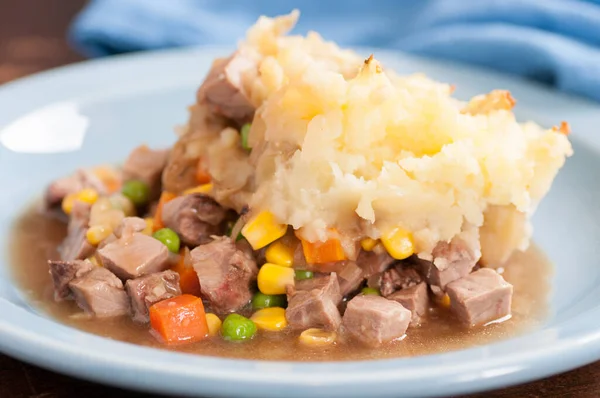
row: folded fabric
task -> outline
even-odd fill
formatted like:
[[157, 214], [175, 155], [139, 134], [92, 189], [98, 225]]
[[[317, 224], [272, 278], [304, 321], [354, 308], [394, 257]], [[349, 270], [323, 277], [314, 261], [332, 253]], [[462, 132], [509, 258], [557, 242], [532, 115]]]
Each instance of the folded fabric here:
[[565, 91], [600, 100], [600, 0], [383, 0], [373, 1], [355, 0], [305, 1], [240, 0], [216, 1], [186, 0], [93, 0], [75, 20], [70, 33], [72, 41], [81, 52], [92, 57], [134, 51], [203, 44], [223, 44], [231, 46], [243, 37], [246, 29], [261, 15], [276, 15], [290, 12], [294, 8], [299, 8], [302, 14], [295, 32], [318, 31], [326, 38], [347, 46], [368, 46], [392, 48], [420, 55], [449, 59], [480, 65], [544, 82]]

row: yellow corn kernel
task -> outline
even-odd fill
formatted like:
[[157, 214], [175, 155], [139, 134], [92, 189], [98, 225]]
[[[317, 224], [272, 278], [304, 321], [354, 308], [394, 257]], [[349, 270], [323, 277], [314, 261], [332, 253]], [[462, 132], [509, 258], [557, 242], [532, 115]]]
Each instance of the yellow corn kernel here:
[[146, 235], [152, 235], [154, 230], [153, 231], [154, 225], [154, 218], [150, 217], [145, 217], [144, 220], [146, 224], [146, 228], [141, 232]]
[[414, 244], [412, 234], [408, 231], [401, 228], [395, 228], [385, 234], [381, 237], [381, 241], [389, 254], [394, 258], [398, 260], [406, 259], [414, 253]]
[[183, 195], [198, 193], [207, 194], [211, 192], [213, 188], [213, 184], [212, 183], [208, 183], [206, 184], [200, 185], [196, 187], [188, 189], [183, 191]]
[[265, 252], [266, 262], [287, 267], [291, 267], [293, 263], [293, 253], [292, 249], [284, 244], [280, 241], [276, 241], [270, 245]]
[[287, 327], [288, 324], [285, 315], [285, 309], [280, 307], [272, 307], [268, 308], [265, 308], [257, 311], [252, 315], [250, 319], [254, 322], [259, 329], [270, 331], [279, 331]]
[[451, 303], [451, 302], [450, 298], [448, 294], [445, 294], [440, 301], [440, 305], [445, 308], [449, 308]]
[[222, 322], [218, 316], [212, 313], [208, 313], [207, 312], [206, 317], [208, 328], [208, 332], [209, 336], [213, 336], [218, 335]]
[[262, 211], [249, 220], [242, 229], [242, 234], [255, 250], [261, 249], [271, 243], [285, 235], [287, 229], [287, 225], [277, 223], [273, 214], [268, 211]]
[[368, 251], [372, 251], [377, 244], [378, 244], [378, 240], [377, 240], [370, 238], [367, 237], [367, 238], [362, 239], [360, 243], [363, 250]]
[[263, 294], [272, 295], [286, 294], [286, 285], [294, 285], [294, 279], [295, 273], [293, 268], [280, 266], [275, 264], [265, 263], [260, 269], [257, 278], [258, 288]]
[[61, 206], [64, 213], [68, 215], [71, 213], [74, 205], [74, 201], [76, 200], [76, 193], [72, 193], [65, 196], [62, 201]]
[[321, 329], [315, 328], [310, 328], [302, 332], [299, 337], [299, 341], [303, 344], [310, 346], [324, 346], [329, 345], [335, 343], [338, 334], [334, 331], [326, 331]]
[[105, 239], [112, 233], [112, 229], [102, 226], [96, 225], [98, 226], [93, 226], [88, 229], [86, 233], [86, 238], [88, 242], [92, 245], [98, 245], [101, 241]]
[[98, 199], [99, 196], [97, 191], [93, 189], [89, 188], [85, 188], [87, 189], [82, 189], [81, 191], [77, 192], [76, 197], [77, 200], [90, 204], [94, 204]]
[[75, 200], [91, 204], [94, 204], [98, 199], [98, 193], [95, 189], [87, 188], [78, 192], [69, 194], [64, 197], [61, 206], [65, 214], [70, 214], [73, 208]]

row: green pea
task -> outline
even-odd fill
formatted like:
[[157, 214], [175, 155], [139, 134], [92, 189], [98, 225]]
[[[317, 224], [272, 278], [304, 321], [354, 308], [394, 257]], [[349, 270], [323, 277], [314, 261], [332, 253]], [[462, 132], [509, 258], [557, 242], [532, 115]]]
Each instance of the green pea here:
[[365, 287], [361, 289], [361, 293], [364, 295], [375, 295], [379, 296], [381, 295], [379, 290], [375, 288], [367, 287]]
[[243, 316], [234, 313], [227, 316], [223, 322], [221, 328], [221, 334], [225, 340], [236, 341], [242, 341], [252, 339], [255, 334], [256, 334], [257, 328], [253, 321]]
[[286, 295], [268, 295], [258, 292], [252, 297], [252, 306], [254, 310], [261, 309], [271, 307], [280, 307], [285, 308], [287, 305]]
[[244, 149], [249, 150], [251, 149], [249, 145], [248, 144], [248, 138], [251, 126], [251, 124], [247, 123], [242, 126], [242, 127], [240, 131], [241, 139], [241, 144]]
[[304, 270], [296, 270], [295, 273], [295, 279], [298, 280], [304, 280], [313, 278], [314, 275], [312, 271]]
[[134, 205], [138, 206], [142, 206], [148, 203], [150, 198], [150, 188], [145, 182], [137, 180], [131, 180], [124, 183], [122, 189], [121, 193], [132, 201]]
[[167, 247], [170, 252], [175, 253], [179, 253], [180, 245], [180, 239], [178, 235], [174, 231], [169, 228], [162, 228], [154, 233], [153, 237], [163, 243]]

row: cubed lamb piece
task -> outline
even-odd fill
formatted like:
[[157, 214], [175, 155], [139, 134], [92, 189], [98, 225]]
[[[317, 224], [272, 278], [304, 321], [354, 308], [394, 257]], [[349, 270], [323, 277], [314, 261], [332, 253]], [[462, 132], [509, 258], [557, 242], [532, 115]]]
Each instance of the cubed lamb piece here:
[[119, 316], [129, 314], [130, 308], [129, 298], [123, 287], [121, 280], [108, 270], [101, 267], [93, 267], [93, 269], [69, 283], [69, 288], [72, 292], [76, 302], [81, 309], [88, 314], [99, 318]]
[[[256, 263], [259, 264], [259, 262], [257, 258], [259, 256], [255, 256], [254, 251], [252, 247], [249, 242], [245, 239], [239, 239], [241, 240], [236, 240], [235, 244], [237, 248], [238, 249], [244, 252], [249, 256], [253, 258], [254, 258]], [[260, 264], [263, 264], [267, 261], [264, 261]]]
[[382, 295], [386, 297], [400, 289], [406, 289], [417, 285], [421, 283], [423, 279], [416, 269], [405, 263], [399, 262], [382, 274], [379, 287]]
[[168, 251], [165, 245], [153, 237], [138, 233], [134, 233], [131, 237], [114, 240], [97, 251], [98, 256], [105, 267], [116, 274], [120, 278], [124, 280], [131, 279], [157, 272], [163, 271], [168, 268]]
[[160, 192], [161, 178], [162, 172], [166, 165], [169, 152], [168, 150], [152, 150], [144, 144], [134, 149], [130, 154], [123, 166], [123, 176], [124, 180], [139, 180], [145, 182], [150, 188], [155, 195]]
[[221, 313], [234, 312], [247, 305], [252, 296], [251, 287], [252, 283], [256, 278], [258, 270], [254, 259], [243, 250], [239, 249], [229, 237], [219, 237], [209, 243], [197, 247], [191, 251], [192, 264], [199, 278], [202, 296], [209, 301], [212, 309], [216, 312]]
[[339, 326], [341, 322], [341, 317], [337, 305], [341, 301], [341, 297], [339, 285], [336, 273], [332, 273], [328, 276], [322, 277], [322, 280], [314, 284], [312, 289], [308, 290], [294, 290], [290, 292], [286, 314], [286, 318], [291, 328], [295, 329], [322, 328], [329, 330], [336, 330]]
[[149, 321], [149, 308], [154, 304], [161, 301], [181, 295], [181, 291], [179, 281], [179, 273], [170, 270], [152, 274], [135, 279], [131, 279], [126, 282], [126, 290], [131, 300], [132, 316], [134, 321], [145, 323]]
[[168, 157], [168, 160], [161, 177], [162, 183], [162, 188], [167, 191], [178, 194], [187, 189], [198, 185], [196, 174], [199, 161], [199, 156], [197, 149], [193, 150], [189, 148], [198, 148], [202, 143], [201, 139], [204, 128], [200, 128], [199, 132], [189, 132], [181, 137], [173, 146]]
[[303, 245], [299, 242], [295, 242], [293, 248], [294, 249], [293, 254], [293, 259], [292, 263], [293, 263], [295, 268], [300, 269], [307, 269], [309, 268], [309, 264], [307, 264], [306, 258], [305, 258], [302, 246]]
[[387, 299], [396, 301], [403, 305], [406, 309], [410, 310], [412, 314], [411, 325], [416, 325], [420, 324], [427, 313], [429, 306], [429, 298], [427, 286], [425, 282], [422, 282], [416, 285], [399, 290], [386, 297]]
[[79, 228], [70, 228], [67, 236], [58, 249], [58, 251], [62, 260], [67, 261], [89, 258], [93, 254], [96, 248], [87, 241], [86, 236], [87, 228]]
[[362, 268], [365, 278], [370, 278], [375, 275], [379, 275], [391, 266], [396, 260], [391, 257], [385, 250], [377, 251], [367, 251], [361, 250], [356, 261], [357, 265]]
[[86, 260], [58, 261], [48, 260], [50, 276], [51, 275], [54, 287], [54, 297], [55, 301], [61, 301], [73, 298], [68, 285], [72, 280], [80, 277], [91, 270], [94, 266], [91, 262]]
[[242, 79], [243, 75], [247, 73], [257, 73], [257, 62], [238, 50], [233, 55], [226, 59], [217, 59], [213, 64], [205, 80], [199, 89], [197, 95], [198, 103], [206, 103], [211, 111], [234, 121], [239, 125], [252, 121], [255, 109], [244, 92], [243, 88]]
[[48, 187], [45, 193], [44, 200], [47, 209], [60, 205], [65, 196], [79, 191], [85, 188], [92, 188], [96, 190], [101, 194], [106, 194], [106, 188], [97, 176], [88, 170], [81, 169], [69, 176], [58, 179], [52, 182]]
[[449, 243], [445, 242], [441, 242], [437, 244], [432, 253], [433, 257], [433, 261], [417, 260], [421, 265], [421, 269], [428, 283], [439, 287], [444, 290], [447, 284], [468, 275], [476, 264], [480, 257], [479, 242], [476, 242], [477, 247], [473, 247], [464, 240], [456, 237]]
[[506, 282], [496, 271], [486, 268], [481, 269], [450, 283], [446, 287], [446, 291], [450, 298], [452, 312], [456, 314], [461, 322], [471, 326], [480, 325], [501, 318], [510, 314], [513, 289], [512, 285]]
[[207, 243], [211, 241], [211, 235], [220, 235], [223, 231], [223, 222], [227, 215], [227, 211], [211, 198], [202, 194], [198, 193], [181, 196], [166, 203], [163, 207], [162, 214], [162, 218], [164, 225], [174, 230], [185, 244], [191, 246], [196, 246]]
[[66, 237], [59, 247], [58, 250], [60, 256], [63, 261], [69, 261], [73, 260], [84, 259], [90, 256], [94, 253], [95, 249], [86, 239], [86, 234], [88, 227], [90, 208], [88, 204], [79, 201], [75, 201], [69, 220]]
[[121, 222], [119, 226], [114, 230], [114, 234], [116, 238], [129, 238], [135, 233], [144, 231], [147, 225], [144, 219], [137, 217], [125, 217]]
[[[325, 294], [331, 298], [337, 306], [341, 302], [343, 297], [341, 294], [339, 283], [339, 278], [336, 273], [332, 274], [315, 274], [313, 278], [301, 280], [297, 280], [293, 286], [291, 285], [288, 286], [288, 301], [298, 291], [310, 291], [316, 289], [323, 290]], [[332, 277], [333, 274], [336, 278]], [[337, 278], [337, 283], [335, 282]]]
[[344, 266], [337, 275], [340, 289], [341, 296], [345, 297], [354, 292], [358, 290], [364, 281], [363, 271], [355, 262], [351, 261], [347, 261]]
[[[320, 289], [326, 286], [329, 282], [329, 275], [323, 274], [315, 274], [312, 278], [308, 279], [299, 280], [295, 281], [294, 285], [287, 285], [286, 288], [287, 300], [290, 301], [292, 296], [298, 291], [309, 291], [313, 289]], [[341, 295], [340, 298], [341, 301]]]
[[370, 346], [376, 346], [384, 344], [401, 337], [404, 335], [411, 321], [411, 311], [405, 308], [399, 303], [379, 296], [369, 295], [358, 295], [348, 302], [346, 310], [343, 317], [343, 323], [344, 329], [351, 337], [365, 345]]

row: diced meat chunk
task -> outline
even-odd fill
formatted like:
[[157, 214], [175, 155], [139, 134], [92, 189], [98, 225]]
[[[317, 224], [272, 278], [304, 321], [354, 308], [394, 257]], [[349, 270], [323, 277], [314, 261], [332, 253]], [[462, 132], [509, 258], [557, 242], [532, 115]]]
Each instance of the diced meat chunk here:
[[316, 274], [313, 278], [295, 281], [294, 286], [288, 285], [288, 301], [298, 291], [310, 291], [315, 289], [322, 290], [324, 294], [331, 298], [336, 305], [340, 303], [343, 297], [339, 285], [339, 279], [336, 273], [330, 274]]
[[90, 256], [94, 253], [95, 249], [86, 239], [86, 234], [88, 227], [90, 205], [77, 201], [75, 201], [72, 212], [70, 216], [67, 231], [67, 236], [61, 244], [58, 249], [60, 256], [63, 261], [69, 261], [73, 260], [84, 259]]
[[338, 280], [340, 288], [341, 297], [345, 297], [354, 292], [360, 288], [364, 281], [363, 271], [355, 262], [351, 261], [347, 261], [344, 266], [338, 274]]
[[44, 201], [47, 208], [51, 208], [60, 205], [64, 197], [72, 193], [75, 193], [85, 188], [92, 188], [96, 190], [101, 194], [106, 194], [106, 188], [98, 177], [94, 173], [89, 170], [80, 169], [72, 175], [55, 180], [48, 187], [44, 196]]
[[476, 264], [480, 257], [479, 240], [470, 243], [460, 238], [456, 237], [449, 243], [445, 242], [441, 242], [437, 244], [433, 251], [433, 261], [419, 261], [422, 267], [422, 271], [428, 283], [439, 287], [444, 290], [446, 285], [469, 274]]
[[365, 345], [370, 346], [378, 346], [384, 344], [401, 337], [405, 334], [411, 320], [411, 312], [399, 303], [379, 296], [369, 295], [358, 295], [348, 302], [346, 310], [343, 317], [343, 325], [345, 330], [351, 337]]
[[359, 254], [356, 262], [359, 267], [362, 268], [365, 278], [369, 278], [375, 275], [380, 274], [390, 267], [395, 261], [385, 250], [379, 251], [366, 251], [362, 250]]
[[162, 172], [166, 165], [169, 152], [168, 150], [152, 150], [144, 144], [134, 149], [130, 154], [123, 166], [123, 176], [124, 180], [137, 180], [144, 181], [151, 189], [153, 193], [157, 194], [160, 190], [161, 178]]
[[191, 246], [197, 246], [211, 241], [211, 235], [220, 235], [223, 231], [223, 222], [227, 216], [227, 211], [211, 198], [202, 194], [198, 193], [181, 196], [170, 201], [165, 204], [162, 211], [162, 220], [164, 225], [174, 230], [185, 244]]
[[157, 272], [162, 271], [169, 267], [168, 258], [168, 251], [165, 245], [156, 239], [140, 233], [134, 233], [131, 237], [127, 238], [118, 239], [106, 245], [97, 251], [98, 256], [105, 267], [116, 274], [120, 278], [124, 280], [131, 279]]
[[99, 267], [93, 267], [93, 269], [69, 283], [69, 288], [72, 292], [78, 306], [84, 310], [89, 315], [101, 318], [119, 316], [128, 314], [130, 310], [130, 306], [129, 299], [121, 281], [115, 275], [105, 268]]
[[389, 269], [382, 274], [380, 285], [380, 292], [385, 297], [390, 295], [400, 289], [406, 289], [418, 285], [424, 280], [415, 268], [405, 263], [396, 263], [395, 266]]
[[[320, 289], [326, 286], [329, 282], [329, 275], [321, 274], [315, 274], [313, 278], [298, 280], [295, 281], [294, 285], [289, 285], [286, 287], [286, 291], [288, 302], [294, 294], [298, 291], [309, 291], [315, 289]], [[341, 295], [340, 298], [341, 301]]]
[[167, 164], [162, 173], [162, 181], [163, 189], [177, 194], [188, 188], [193, 187], [197, 185], [196, 176], [197, 167], [199, 160], [198, 155], [192, 156], [188, 153], [187, 148], [193, 141], [193, 137], [191, 134], [181, 138], [173, 147], [169, 156]]
[[244, 92], [242, 80], [243, 76], [248, 72], [257, 74], [257, 65], [255, 61], [238, 50], [233, 55], [226, 59], [219, 59], [214, 62], [211, 69], [204, 82], [198, 91], [198, 102], [205, 102], [211, 111], [234, 121], [239, 125], [252, 121], [255, 109]]
[[506, 282], [496, 271], [487, 268], [483, 268], [462, 278], [452, 282], [446, 286], [446, 291], [450, 298], [452, 312], [456, 314], [461, 322], [470, 326], [479, 325], [501, 318], [510, 314], [513, 289], [512, 285]]
[[220, 313], [234, 312], [245, 306], [252, 298], [251, 285], [256, 278], [258, 270], [254, 260], [245, 250], [240, 250], [229, 237], [220, 237], [211, 242], [197, 247], [191, 251], [192, 264], [198, 276], [203, 297], [209, 301], [213, 310]]
[[296, 290], [291, 292], [288, 301], [288, 306], [286, 310], [286, 318], [291, 328], [296, 329], [305, 329], [314, 327], [335, 330], [340, 326], [341, 318], [337, 305], [341, 300], [341, 295], [337, 276], [334, 272], [329, 275], [324, 277], [309, 290]]
[[196, 177], [201, 155], [201, 150], [211, 138], [218, 137], [221, 132], [228, 124], [226, 120], [210, 112], [206, 104], [195, 104], [189, 108], [190, 112], [190, 118], [185, 130], [182, 135], [172, 148], [168, 156], [167, 163], [162, 174], [162, 189], [177, 194], [184, 190], [199, 185]]
[[403, 305], [406, 309], [410, 310], [412, 314], [411, 325], [419, 325], [427, 313], [429, 306], [429, 299], [427, 286], [425, 282], [422, 282], [416, 285], [396, 291], [387, 297], [388, 299], [396, 301]]
[[49, 267], [49, 271], [51, 275], [54, 287], [54, 295], [55, 301], [61, 301], [69, 299], [72, 299], [72, 295], [68, 285], [72, 280], [82, 276], [93, 269], [94, 265], [89, 261], [78, 260], [70, 261], [55, 261], [51, 260], [48, 261]]
[[130, 238], [134, 233], [141, 232], [147, 227], [147, 225], [144, 219], [137, 217], [125, 217], [114, 231], [114, 235], [118, 238]]
[[181, 291], [179, 281], [179, 273], [169, 270], [166, 271], [152, 274], [135, 279], [131, 279], [126, 282], [126, 290], [131, 300], [132, 316], [134, 321], [145, 323], [149, 321], [149, 307], [160, 301], [181, 295]]
[[68, 261], [87, 258], [93, 254], [95, 249], [94, 246], [89, 243], [86, 238], [86, 234], [87, 228], [83, 228], [70, 228], [67, 236], [58, 249], [60, 255], [62, 260]]
[[293, 245], [293, 260], [292, 262], [296, 268], [301, 269], [306, 269], [310, 268], [310, 266], [307, 262], [303, 251], [302, 244], [299, 242], [295, 242], [291, 245]]

